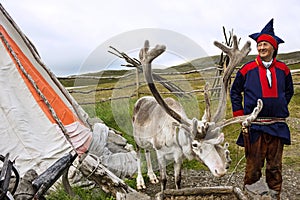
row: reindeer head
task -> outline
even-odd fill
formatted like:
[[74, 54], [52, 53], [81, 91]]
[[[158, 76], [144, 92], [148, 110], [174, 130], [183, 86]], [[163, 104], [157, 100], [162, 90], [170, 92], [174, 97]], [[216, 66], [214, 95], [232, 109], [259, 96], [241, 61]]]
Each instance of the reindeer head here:
[[247, 116], [232, 119], [219, 122], [226, 109], [226, 104], [228, 85], [229, 80], [234, 69], [240, 62], [250, 51], [250, 42], [247, 42], [241, 50], [238, 49], [237, 40], [236, 36], [233, 36], [233, 48], [231, 49], [216, 41], [215, 45], [225, 52], [229, 56], [230, 60], [229, 64], [223, 75], [223, 81], [221, 87], [221, 96], [219, 101], [217, 110], [213, 116], [211, 116], [210, 108], [210, 104], [208, 92], [208, 85], [205, 85], [204, 96], [206, 105], [204, 114], [201, 120], [195, 118], [189, 119], [179, 114], [175, 111], [171, 109], [161, 96], [156, 87], [153, 81], [151, 63], [153, 60], [164, 52], [166, 48], [164, 45], [158, 45], [150, 50], [148, 41], [147, 40], [140, 52], [140, 60], [142, 64], [145, 78], [149, 88], [158, 103], [168, 114], [176, 120], [185, 131], [191, 134], [192, 142], [191, 146], [193, 152], [199, 160], [203, 161], [205, 164], [215, 176], [221, 176], [225, 174], [231, 160], [229, 155], [228, 146], [229, 145], [221, 146], [224, 140], [224, 135], [221, 131], [224, 126], [234, 123], [241, 123], [247, 119], [249, 121], [255, 119], [262, 107], [262, 102], [258, 101], [258, 107], [251, 119]]

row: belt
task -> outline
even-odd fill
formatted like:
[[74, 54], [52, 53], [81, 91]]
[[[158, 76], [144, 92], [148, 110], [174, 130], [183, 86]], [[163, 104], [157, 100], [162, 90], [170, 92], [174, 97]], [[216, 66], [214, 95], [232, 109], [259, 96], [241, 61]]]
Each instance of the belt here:
[[277, 123], [277, 122], [286, 123], [286, 118], [258, 118], [254, 120], [251, 124], [265, 125]]

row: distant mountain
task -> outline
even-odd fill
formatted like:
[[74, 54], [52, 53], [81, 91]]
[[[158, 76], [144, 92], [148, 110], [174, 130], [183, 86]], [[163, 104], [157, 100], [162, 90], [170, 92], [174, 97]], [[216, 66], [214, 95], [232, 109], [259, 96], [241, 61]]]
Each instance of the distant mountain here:
[[[213, 66], [219, 62], [220, 56], [221, 55], [215, 55], [217, 56], [213, 56], [195, 59], [189, 62], [174, 66], [170, 67], [173, 68], [177, 70], [178, 71], [188, 71], [194, 69], [209, 67]], [[277, 59], [284, 62], [288, 65], [290, 65], [300, 63], [300, 51], [295, 51], [297, 52], [286, 53], [278, 54]], [[256, 57], [256, 55], [249, 55], [244, 59], [242, 60], [241, 65], [255, 59]]]
[[[154, 69], [154, 71], [158, 73], [161, 72], [168, 71], [173, 69], [173, 70], [181, 72], [184, 71], [188, 71], [196, 69], [203, 69], [203, 68], [215, 66], [219, 61], [220, 57], [220, 55], [214, 55], [216, 56], [211, 56], [200, 58], [195, 59], [189, 62], [180, 64], [175, 66], [170, 66], [169, 68], [163, 69]], [[300, 50], [295, 52], [278, 54], [277, 59], [282, 61], [289, 65], [300, 63]], [[130, 70], [134, 70], [135, 69], [129, 68], [129, 70], [110, 70], [102, 71], [94, 73], [88, 73], [79, 75], [81, 76], [94, 76], [98, 77], [117, 76], [121, 76], [128, 72]], [[256, 55], [249, 55], [244, 59], [242, 60], [241, 65], [250, 61], [254, 59], [255, 59]], [[77, 74], [71, 77], [76, 79]], [[65, 79], [62, 77], [58, 79]]]

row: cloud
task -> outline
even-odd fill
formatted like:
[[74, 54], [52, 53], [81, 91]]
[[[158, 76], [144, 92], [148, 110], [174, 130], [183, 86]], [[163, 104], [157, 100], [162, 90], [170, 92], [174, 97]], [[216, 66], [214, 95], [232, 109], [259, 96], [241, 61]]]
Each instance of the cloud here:
[[[120, 0], [108, 1], [86, 0], [88, 1], [70, 0], [61, 1], [57, 0], [26, 0], [22, 1], [12, 0], [4, 0], [2, 4], [23, 31], [36, 46], [44, 61], [55, 74], [60, 76], [77, 73], [84, 62], [96, 48], [112, 38], [126, 32], [147, 28], [171, 30], [187, 37], [194, 41], [210, 55], [215, 55], [221, 53], [213, 44], [214, 40], [223, 41], [222, 25], [228, 31], [233, 29], [235, 34], [242, 38], [242, 43], [249, 40], [248, 35], [261, 30], [270, 19], [274, 18], [275, 33], [284, 39], [286, 43], [280, 46], [280, 52], [289, 52], [299, 50], [300, 44], [298, 37], [300, 31], [299, 18], [300, 2], [296, 0], [283, 1], [277, 0], [270, 0], [266, 1], [254, 0], [250, 2], [231, 0], [226, 1], [218, 0], [203, 1], [191, 0], [184, 1], [180, 0], [167, 1], [155, 0], [151, 1], [131, 0], [125, 2]], [[255, 44], [253, 41], [251, 54], [255, 54]]]

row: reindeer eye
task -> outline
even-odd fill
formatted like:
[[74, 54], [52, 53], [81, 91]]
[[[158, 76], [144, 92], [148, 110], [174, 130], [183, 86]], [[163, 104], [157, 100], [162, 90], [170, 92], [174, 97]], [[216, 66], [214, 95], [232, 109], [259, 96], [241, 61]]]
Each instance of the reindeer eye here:
[[196, 141], [194, 141], [193, 143], [192, 141], [192, 146], [194, 150], [195, 151], [199, 153], [200, 154], [204, 153], [203, 152], [202, 146], [201, 143], [200, 143]]
[[224, 148], [227, 149], [228, 149], [229, 145], [229, 143], [227, 142], [224, 144]]

